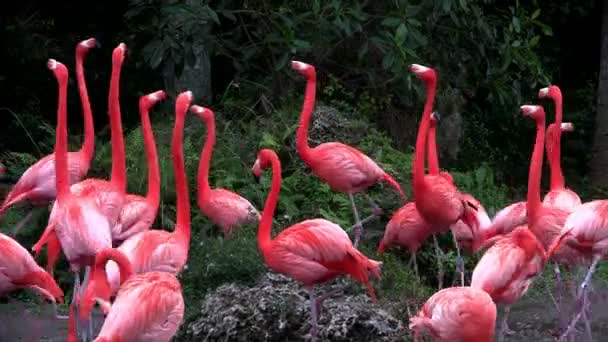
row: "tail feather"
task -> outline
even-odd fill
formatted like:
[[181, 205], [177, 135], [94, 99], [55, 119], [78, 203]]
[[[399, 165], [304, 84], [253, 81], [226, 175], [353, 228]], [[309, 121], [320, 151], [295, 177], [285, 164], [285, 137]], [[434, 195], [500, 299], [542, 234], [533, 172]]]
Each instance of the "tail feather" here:
[[398, 182], [394, 179], [387, 173], [385, 172], [383, 175], [383, 182], [385, 182], [392, 186], [401, 196], [404, 202], [408, 201], [407, 200], [407, 196], [404, 193], [401, 187]]

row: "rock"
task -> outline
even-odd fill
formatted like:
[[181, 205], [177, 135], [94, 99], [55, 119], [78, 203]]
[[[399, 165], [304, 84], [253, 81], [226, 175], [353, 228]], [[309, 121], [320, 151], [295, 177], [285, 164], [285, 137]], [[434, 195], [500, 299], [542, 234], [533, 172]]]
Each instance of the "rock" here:
[[[199, 314], [192, 320], [184, 325], [175, 341], [309, 341], [310, 321], [308, 291], [300, 284], [280, 274], [268, 273], [261, 277], [253, 288], [232, 284], [222, 286], [206, 296]], [[349, 278], [344, 281], [336, 281], [333, 285], [316, 288], [317, 293], [343, 288], [345, 293], [328, 298], [324, 303], [320, 315], [318, 341], [391, 341], [402, 340], [405, 332], [399, 320], [391, 316], [386, 311], [371, 303], [368, 293], [352, 294], [352, 288], [357, 287]]]

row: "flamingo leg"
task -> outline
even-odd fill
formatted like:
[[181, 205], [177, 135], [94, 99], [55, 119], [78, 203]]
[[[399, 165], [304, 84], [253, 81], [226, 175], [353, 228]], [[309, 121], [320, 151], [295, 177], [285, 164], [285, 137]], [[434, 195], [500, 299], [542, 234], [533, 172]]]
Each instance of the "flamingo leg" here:
[[18, 233], [23, 227], [31, 218], [33, 215], [33, 210], [30, 210], [27, 215], [16, 224], [13, 231], [13, 237], [16, 237]]
[[352, 207], [355, 218], [355, 227], [354, 225], [355, 237], [354, 244], [355, 248], [357, 248], [362, 234], [363, 228], [360, 218], [359, 214], [356, 207], [353, 195], [352, 193], [349, 193], [349, 197], [351, 202]]
[[372, 208], [372, 215], [377, 216], [381, 216], [383, 213], [383, 209], [375, 203], [367, 193], [364, 193], [364, 195], [368, 201], [369, 201]]
[[416, 252], [412, 252], [411, 254], [409, 263], [408, 267], [412, 268], [413, 267], [415, 275], [418, 280], [420, 280], [416, 258]]
[[500, 342], [504, 342], [505, 333], [506, 334], [513, 334], [513, 331], [509, 329], [508, 324], [508, 319], [511, 307], [511, 305], [506, 305], [504, 308], [500, 331], [498, 337], [497, 341]]
[[590, 281], [593, 274], [602, 256], [595, 256], [580, 288], [577, 298], [577, 303], [581, 303], [581, 305], [577, 305], [577, 308], [580, 307], [579, 311], [574, 317], [566, 330], [560, 337], [559, 342], [564, 341], [568, 336], [575, 328], [576, 324], [583, 314], [583, 312], [586, 308], [587, 302], [587, 292]]
[[317, 302], [315, 298], [314, 288], [310, 286], [309, 291], [309, 295], [311, 315], [311, 333], [310, 331], [311, 338], [311, 342], [316, 342], [317, 334]]
[[439, 245], [437, 238], [435, 234], [433, 234], [433, 237], [436, 254], [437, 260], [438, 272], [437, 276], [438, 280], [438, 288], [441, 289], [443, 288], [443, 278], [444, 274], [442, 262], [442, 255], [443, 253], [440, 248]]
[[[361, 220], [361, 225], [363, 225], [370, 222], [374, 220], [377, 216], [373, 215], [371, 215], [365, 218], [366, 219]], [[349, 230], [353, 230], [357, 225], [355, 224], [349, 228]]]
[[456, 272], [458, 272], [460, 276], [460, 280], [461, 286], [465, 286], [465, 269], [464, 260], [461, 255], [461, 251], [457, 240], [455, 236], [452, 232], [452, 238], [457, 251], [456, 268]]
[[[80, 295], [79, 296], [80, 286], [80, 278], [79, 271], [74, 271], [74, 286], [72, 294], [71, 306], [72, 306], [75, 317], [78, 317], [78, 303]], [[75, 318], [74, 327], [76, 332], [76, 336], [79, 336], [79, 320]]]
[[[554, 271], [556, 275], [556, 293], [558, 297], [556, 303], [558, 314], [558, 322], [560, 330], [566, 323], [565, 318], [563, 314], [563, 300], [562, 295], [564, 290], [562, 281], [561, 272], [559, 267], [556, 262], [554, 265]], [[552, 292], [549, 290], [550, 294]], [[550, 297], [553, 298], [553, 296]]]
[[[87, 317], [87, 319], [81, 321], [81, 322], [83, 329], [83, 337], [84, 341], [87, 341], [90, 336], [91, 341], [93, 337], [92, 321], [91, 323], [90, 317]], [[82, 297], [90, 279], [90, 266], [86, 266], [85, 269], [84, 279], [81, 287], [79, 295], [82, 299]], [[88, 331], [84, 329], [88, 327]]]

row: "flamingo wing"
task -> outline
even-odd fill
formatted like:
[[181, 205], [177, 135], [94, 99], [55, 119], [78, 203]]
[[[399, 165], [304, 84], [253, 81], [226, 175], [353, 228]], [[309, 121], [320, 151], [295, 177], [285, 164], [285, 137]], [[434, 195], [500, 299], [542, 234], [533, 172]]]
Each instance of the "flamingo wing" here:
[[569, 234], [575, 237], [578, 242], [592, 247], [596, 253], [603, 253], [608, 247], [608, 200], [595, 200], [581, 205], [572, 213], [568, 215], [560, 235]]
[[519, 226], [523, 225], [527, 223], [527, 202], [521, 201], [512, 204], [504, 208], [497, 213], [495, 215], [492, 221], [492, 226], [496, 227], [498, 234], [505, 234], [511, 231], [515, 228]]
[[166, 273], [156, 272], [150, 272], [142, 274], [134, 275], [127, 280], [120, 289], [98, 336], [110, 339], [117, 339], [123, 341], [170, 341], [183, 321], [184, 311], [184, 303], [181, 286], [174, 276]]
[[113, 240], [122, 241], [135, 234], [148, 230], [154, 222], [158, 207], [154, 208], [143, 196], [128, 194], [125, 199], [125, 202], [121, 208], [117, 223], [112, 229], [112, 236]]
[[556, 189], [548, 192], [543, 199], [543, 205], [551, 207], [556, 207], [563, 210], [570, 212], [574, 211], [576, 208], [582, 204], [580, 197], [576, 193], [569, 189]]
[[225, 227], [230, 227], [250, 222], [250, 218], [256, 218], [259, 214], [255, 207], [247, 200], [241, 196], [231, 191], [223, 189], [213, 189], [209, 194], [208, 199], [201, 208], [202, 212], [211, 219], [215, 223]]
[[397, 210], [386, 226], [385, 233], [380, 247], [383, 251], [384, 247], [394, 244], [408, 248], [408, 250], [413, 251], [417, 250], [420, 246], [432, 233], [431, 227], [420, 215], [417, 210], [414, 202], [410, 202]]

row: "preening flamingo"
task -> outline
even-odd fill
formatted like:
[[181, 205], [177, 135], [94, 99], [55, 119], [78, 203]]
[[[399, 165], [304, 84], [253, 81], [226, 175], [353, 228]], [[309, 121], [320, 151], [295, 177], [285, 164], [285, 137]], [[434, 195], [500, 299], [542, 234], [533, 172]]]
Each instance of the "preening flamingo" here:
[[533, 233], [525, 226], [520, 226], [500, 239], [490, 248], [484, 254], [473, 271], [471, 287], [481, 289], [488, 293], [496, 304], [505, 304], [504, 313], [498, 338], [499, 342], [504, 341], [504, 334], [509, 330], [507, 322], [511, 306], [523, 296], [536, 276], [542, 272], [546, 259], [544, 248]]
[[226, 238], [230, 238], [234, 228], [243, 224], [258, 224], [260, 215], [256, 208], [246, 199], [239, 195], [231, 191], [220, 188], [211, 189], [209, 183], [209, 171], [211, 158], [215, 141], [215, 119], [213, 111], [207, 108], [193, 105], [190, 110], [205, 122], [207, 129], [207, 134], [201, 157], [199, 164], [198, 179], [198, 205], [202, 213], [212, 221], [220, 226]]
[[[548, 255], [552, 255], [556, 251], [566, 246], [573, 248], [586, 260], [591, 260], [591, 264], [577, 295], [578, 311], [570, 323], [567, 329], [561, 337], [560, 341], [564, 340], [572, 331], [580, 318], [584, 316], [587, 305], [587, 291], [593, 274], [600, 260], [606, 257], [608, 250], [608, 200], [596, 200], [582, 204], [578, 207], [568, 216], [559, 236], [548, 250]], [[591, 332], [587, 322], [587, 332], [590, 338]]]
[[496, 311], [496, 306], [492, 299], [485, 291], [470, 287], [451, 287], [439, 291], [429, 298], [418, 314], [410, 319], [409, 328], [414, 331], [414, 341], [419, 341], [420, 334], [430, 334], [435, 342], [492, 342], [495, 333]]
[[[177, 215], [175, 227], [173, 232], [162, 230], [148, 230], [131, 236], [117, 248], [128, 257], [135, 273], [141, 273], [153, 271], [160, 271], [175, 274], [179, 273], [187, 262], [190, 239], [190, 207], [188, 189], [183, 156], [183, 133], [185, 117], [192, 100], [192, 94], [189, 90], [179, 94], [176, 100], [175, 114], [176, 116], [172, 140], [172, 153], [176, 192], [176, 209]], [[106, 269], [113, 290], [118, 287], [119, 272], [116, 263], [109, 262]]]
[[131, 194], [127, 194], [124, 204], [121, 209], [116, 226], [113, 231], [113, 242], [115, 245], [125, 240], [130, 236], [148, 230], [155, 220], [160, 202], [160, 172], [156, 146], [149, 116], [149, 110], [159, 101], [163, 100], [166, 96], [164, 91], [160, 90], [141, 97], [139, 103], [139, 109], [141, 117], [142, 129], [148, 167], [148, 187], [146, 196]]
[[[127, 257], [119, 251], [114, 249], [107, 249], [98, 253], [95, 260], [94, 277], [94, 282], [100, 284], [107, 289], [109, 285], [104, 273], [104, 266], [110, 259], [119, 264], [121, 272], [121, 285], [115, 300], [111, 307], [98, 336], [94, 341], [99, 342], [126, 341], [141, 342], [149, 341], [170, 342], [183, 321], [184, 313], [184, 302], [181, 285], [173, 274], [162, 272], [149, 272], [131, 275], [131, 269]], [[83, 306], [90, 312], [91, 304], [94, 300], [90, 285], [83, 299]]]
[[312, 171], [317, 176], [329, 185], [331, 189], [348, 194], [350, 199], [355, 219], [355, 233], [354, 246], [358, 246], [363, 228], [354, 200], [353, 194], [365, 191], [369, 187], [381, 181], [390, 184], [402, 196], [404, 203], [407, 198], [398, 183], [369, 157], [360, 151], [350, 146], [337, 142], [327, 142], [312, 148], [308, 145], [308, 131], [315, 102], [316, 82], [316, 72], [314, 66], [302, 62], [292, 61], [292, 69], [303, 75], [307, 80], [305, 95], [297, 135], [296, 145], [299, 156]]
[[[126, 45], [122, 42], [114, 50], [112, 56], [112, 73], [110, 83], [109, 100], [109, 108], [111, 132], [112, 154], [112, 169], [110, 181], [99, 179], [89, 178], [71, 186], [70, 191], [77, 196], [92, 197], [98, 204], [100, 209], [112, 231], [113, 236], [117, 235], [114, 230], [122, 207], [125, 201], [126, 183], [126, 170], [124, 144], [122, 131], [119, 96], [120, 74], [126, 51]], [[49, 222], [42, 235], [32, 248], [37, 255], [44, 245], [49, 241], [53, 242], [55, 232], [56, 212], [57, 203], [54, 203], [49, 218]], [[57, 260], [60, 251], [50, 248], [57, 245], [50, 243], [48, 247], [49, 263]]]
[[[0, 219], [12, 205], [27, 199], [37, 205], [45, 205], [54, 200], [56, 196], [55, 166], [56, 158], [54, 153], [46, 156], [28, 168], [23, 174], [6, 197], [0, 209]], [[68, 168], [70, 185], [78, 182], [87, 174], [94, 151], [94, 127], [92, 113], [85, 81], [83, 62], [89, 50], [98, 44], [94, 38], [81, 41], [76, 47], [76, 70], [77, 80], [82, 107], [82, 113], [84, 120], [84, 141], [80, 150], [75, 152], [68, 152]], [[20, 230], [31, 217], [33, 212], [29, 212], [15, 227], [14, 236]]]
[[540, 89], [538, 93], [538, 98], [550, 98], [554, 101], [555, 107], [555, 129], [547, 129], [547, 134], [552, 136], [551, 142], [553, 146], [549, 146], [549, 138], [547, 142], [547, 157], [551, 171], [550, 186], [550, 192], [546, 194], [543, 200], [543, 204], [559, 208], [564, 210], [571, 211], [582, 203], [578, 195], [570, 189], [566, 188], [561, 168], [561, 133], [565, 130], [573, 130], [572, 124], [562, 127], [563, 108], [561, 91], [558, 86], [552, 85], [548, 87]]
[[369, 259], [356, 249], [345, 232], [340, 226], [325, 219], [313, 219], [300, 222], [287, 228], [273, 239], [271, 237], [271, 226], [281, 186], [281, 164], [275, 152], [268, 149], [264, 149], [259, 152], [252, 170], [254, 176], [260, 177], [263, 170], [272, 168], [272, 185], [264, 208], [259, 226], [257, 241], [261, 253], [267, 266], [274, 271], [284, 274], [302, 283], [309, 290], [311, 310], [311, 340], [315, 342], [317, 333], [317, 307], [318, 303], [315, 299], [314, 285], [326, 282], [338, 276], [347, 274], [367, 287], [374, 302], [375, 294], [369, 278], [369, 272], [379, 279], [381, 262]]
[[[59, 86], [59, 99], [55, 149], [56, 163], [56, 182], [57, 196], [53, 220], [54, 230], [60, 242], [64, 253], [70, 265], [71, 271], [75, 274], [72, 304], [77, 306], [75, 300], [80, 289], [80, 282], [79, 271], [83, 266], [88, 268], [93, 262], [95, 254], [100, 250], [111, 247], [111, 234], [108, 222], [93, 196], [74, 193], [70, 190], [67, 157], [67, 93], [68, 71], [64, 65], [50, 58], [48, 62], [48, 68], [53, 71]], [[85, 285], [88, 278], [85, 274]]]

